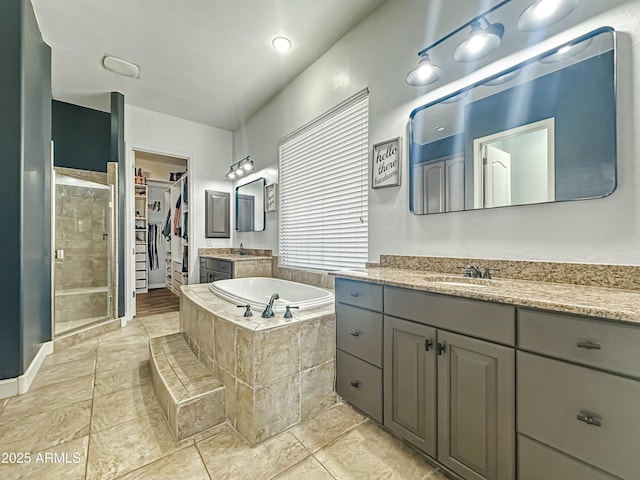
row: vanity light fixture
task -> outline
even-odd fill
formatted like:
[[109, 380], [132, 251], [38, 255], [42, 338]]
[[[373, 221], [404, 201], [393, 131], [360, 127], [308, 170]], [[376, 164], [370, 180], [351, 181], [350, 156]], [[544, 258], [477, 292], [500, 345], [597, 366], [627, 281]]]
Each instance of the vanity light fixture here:
[[272, 44], [275, 49], [280, 52], [284, 52], [288, 51], [291, 47], [291, 42], [288, 38], [281, 36], [277, 36], [279, 37], [276, 37], [272, 40]]
[[515, 78], [521, 73], [521, 69], [517, 69], [499, 76], [491, 80], [484, 83], [485, 86], [494, 86], [501, 85], [510, 81]]
[[428, 54], [426, 52], [421, 55], [417, 66], [407, 75], [406, 80], [409, 85], [416, 86], [424, 86], [432, 84], [439, 80], [442, 76], [443, 71], [439, 66], [433, 65]]
[[539, 30], [550, 26], [560, 21], [570, 14], [577, 6], [581, 0], [536, 0], [521, 14], [517, 22], [517, 27], [522, 31], [529, 32]]
[[226, 177], [232, 180], [242, 176], [248, 173], [255, 171], [255, 166], [249, 155], [241, 160], [231, 165], [229, 172], [227, 172]]
[[474, 22], [470, 25], [471, 31], [469, 35], [454, 51], [454, 60], [465, 63], [475, 61], [485, 57], [494, 51], [500, 46], [504, 30], [504, 25], [497, 23], [492, 24], [483, 17], [481, 19], [487, 25], [483, 27], [480, 20]]

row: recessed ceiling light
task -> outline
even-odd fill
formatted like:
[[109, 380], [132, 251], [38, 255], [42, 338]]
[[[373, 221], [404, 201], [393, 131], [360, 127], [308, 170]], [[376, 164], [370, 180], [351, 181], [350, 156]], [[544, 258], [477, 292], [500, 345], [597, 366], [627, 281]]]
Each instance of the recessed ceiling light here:
[[290, 49], [291, 47], [291, 41], [285, 37], [280, 36], [275, 38], [274, 38], [272, 42], [273, 47], [280, 52], [284, 52]]
[[131, 78], [139, 78], [140, 67], [137, 65], [120, 58], [108, 55], [105, 55], [102, 60], [103, 67], [108, 70], [119, 75]]

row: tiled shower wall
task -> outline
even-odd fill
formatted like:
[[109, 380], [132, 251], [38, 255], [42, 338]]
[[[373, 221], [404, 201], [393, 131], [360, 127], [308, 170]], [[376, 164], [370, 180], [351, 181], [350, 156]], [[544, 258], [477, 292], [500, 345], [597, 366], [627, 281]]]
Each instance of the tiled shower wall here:
[[[108, 310], [108, 292], [99, 292], [91, 291], [96, 287], [104, 287], [108, 286], [109, 251], [111, 239], [109, 233], [109, 191], [64, 185], [56, 185], [56, 220], [55, 250], [64, 250], [64, 260], [55, 259], [55, 321], [60, 322], [76, 320], [83, 318], [101, 317], [106, 315]], [[98, 172], [86, 172], [62, 168], [56, 169], [58, 173], [85, 179], [106, 185], [106, 174]], [[82, 289], [82, 293], [76, 293], [75, 289]]]

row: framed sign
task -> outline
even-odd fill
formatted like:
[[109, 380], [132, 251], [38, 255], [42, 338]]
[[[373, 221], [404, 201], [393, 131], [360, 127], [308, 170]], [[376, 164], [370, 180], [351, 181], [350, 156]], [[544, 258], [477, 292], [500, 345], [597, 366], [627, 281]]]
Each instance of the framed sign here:
[[401, 136], [397, 138], [380, 143], [374, 145], [372, 155], [372, 188], [380, 188], [394, 186], [399, 186], [401, 181], [400, 175], [401, 171]]
[[265, 211], [267, 212], [276, 211], [277, 199], [277, 184], [273, 183], [265, 187]]

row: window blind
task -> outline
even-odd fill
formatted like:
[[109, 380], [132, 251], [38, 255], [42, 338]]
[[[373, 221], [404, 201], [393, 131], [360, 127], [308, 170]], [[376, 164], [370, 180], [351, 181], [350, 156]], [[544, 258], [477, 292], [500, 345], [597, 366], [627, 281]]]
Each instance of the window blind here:
[[368, 229], [367, 225], [368, 197], [368, 91], [363, 91], [284, 139], [279, 144], [280, 231], [279, 240], [279, 263], [284, 266], [328, 270], [363, 268], [368, 258]]

